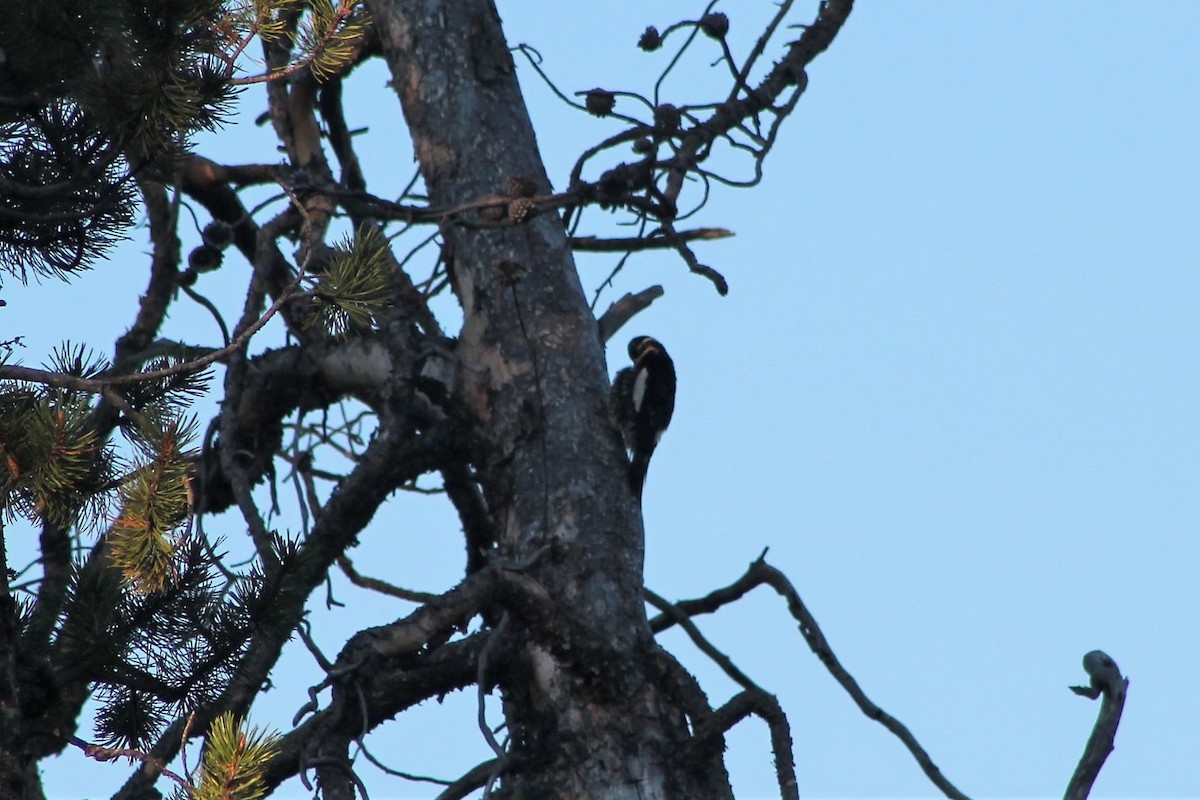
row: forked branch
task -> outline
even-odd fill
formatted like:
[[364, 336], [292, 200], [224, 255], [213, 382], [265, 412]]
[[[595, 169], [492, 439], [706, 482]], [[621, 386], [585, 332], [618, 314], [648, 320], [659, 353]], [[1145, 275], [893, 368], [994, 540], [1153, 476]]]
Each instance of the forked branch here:
[[[674, 603], [674, 609], [689, 616], [704, 613], [710, 613], [740, 598], [759, 585], [768, 585], [786, 600], [789, 611], [799, 624], [800, 632], [810, 647], [838, 683], [843, 687], [866, 716], [878, 722], [901, 740], [931, 782], [950, 800], [969, 800], [943, 774], [906, 726], [870, 700], [851, 674], [841, 665], [812, 614], [806, 607], [788, 578], [782, 572], [765, 562], [765, 550], [743, 576], [732, 584], [698, 599]], [[650, 621], [651, 628], [656, 633], [666, 630], [678, 622], [671, 614], [663, 614]]]
[[695, 736], [699, 743], [724, 733], [751, 714], [757, 716], [767, 724], [769, 730], [778, 784], [783, 800], [798, 800], [798, 791], [793, 756], [793, 746], [789, 724], [786, 715], [775, 697], [759, 689], [747, 689], [734, 697], [723, 706], [715, 711], [705, 723], [697, 728]]

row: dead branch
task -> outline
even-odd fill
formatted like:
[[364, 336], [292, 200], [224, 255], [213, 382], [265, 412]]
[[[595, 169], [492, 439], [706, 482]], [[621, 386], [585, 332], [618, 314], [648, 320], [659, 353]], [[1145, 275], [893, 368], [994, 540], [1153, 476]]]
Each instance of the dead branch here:
[[665, 293], [661, 286], [655, 285], [636, 293], [628, 293], [611, 305], [598, 321], [600, 340], [605, 343], [634, 316], [649, 307], [653, 302]]
[[478, 764], [447, 787], [439, 794], [435, 800], [461, 800], [469, 795], [474, 791], [483, 787], [489, 778], [498, 763], [497, 759], [490, 759]]
[[354, 702], [360, 709], [364, 706], [370, 715], [365, 721], [356, 713], [347, 713], [345, 706], [350, 698], [343, 697], [328, 708], [318, 711], [282, 738], [277, 756], [268, 765], [263, 779], [272, 788], [299, 773], [308, 756], [326, 736], [336, 735], [356, 737], [375, 729], [405, 710], [419, 703], [466, 687], [474, 681], [479, 654], [491, 633], [481, 632], [411, 658], [385, 663], [375, 670], [360, 671], [354, 675], [360, 695]]
[[720, 295], [727, 295], [729, 288], [726, 279], [718, 271], [707, 265], [701, 263], [681, 235], [677, 233], [671, 223], [664, 221], [662, 227], [667, 241], [681, 256], [692, 272], [710, 280]]
[[151, 754], [136, 749], [107, 747], [87, 742], [76, 736], [71, 736], [68, 741], [73, 746], [81, 750], [86, 757], [101, 762], [111, 761], [120, 758], [125, 758], [131, 762], [140, 761], [159, 771], [163, 775], [174, 781], [180, 786], [187, 788], [193, 786], [186, 778], [166, 768], [166, 764]]
[[[768, 585], [786, 600], [789, 611], [799, 624], [800, 632], [809, 646], [834, 678], [847, 692], [865, 715], [881, 724], [901, 741], [910, 752], [930, 781], [950, 800], [969, 800], [943, 774], [906, 726], [870, 700], [854, 678], [840, 663], [812, 614], [806, 607], [788, 578], [777, 569], [765, 563], [765, 550], [743, 576], [729, 586], [715, 591], [702, 598], [674, 604], [675, 609], [688, 617], [701, 613], [710, 613], [743, 596], [758, 585]], [[657, 634], [678, 622], [669, 614], [663, 614], [650, 621], [651, 629]]]
[[712, 737], [723, 734], [751, 714], [757, 716], [767, 724], [769, 730], [778, 783], [783, 800], [798, 800], [798, 792], [793, 755], [793, 746], [789, 723], [785, 714], [775, 697], [759, 689], [748, 689], [740, 693], [714, 712], [710, 719], [697, 728], [695, 736], [697, 742], [703, 742]]
[[1083, 659], [1083, 665], [1090, 678], [1089, 687], [1074, 686], [1069, 687], [1074, 693], [1093, 699], [1103, 697], [1096, 723], [1086, 745], [1084, 753], [1069, 783], [1064, 796], [1065, 800], [1086, 800], [1101, 768], [1114, 748], [1114, 741], [1127, 693], [1129, 680], [1122, 676], [1114, 660], [1102, 651], [1096, 650], [1086, 654]]
[[362, 662], [367, 656], [392, 657], [414, 653], [438, 635], [451, 629], [462, 620], [474, 614], [495, 589], [498, 576], [496, 570], [483, 570], [467, 578], [454, 589], [435, 597], [402, 620], [387, 625], [366, 629], [356, 634], [347, 644], [338, 658], [334, 673]]
[[714, 240], [735, 236], [732, 231], [722, 228], [700, 228], [678, 232], [673, 240], [665, 236], [653, 234], [643, 237], [629, 237], [607, 238], [592, 236], [577, 236], [571, 238], [571, 246], [575, 251], [588, 252], [621, 252], [671, 248], [675, 246], [676, 241]]
[[440, 596], [430, 593], [411, 590], [395, 586], [385, 581], [360, 574], [348, 557], [342, 555], [337, 558], [337, 564], [350, 581], [354, 585], [411, 602], [422, 603], [428, 603], [435, 600]]
[[765, 693], [757, 684], [740, 670], [727, 655], [723, 653], [709, 642], [685, 613], [648, 588], [644, 588], [643, 593], [648, 602], [672, 618], [683, 628], [695, 645], [711, 659], [733, 680], [745, 689]]

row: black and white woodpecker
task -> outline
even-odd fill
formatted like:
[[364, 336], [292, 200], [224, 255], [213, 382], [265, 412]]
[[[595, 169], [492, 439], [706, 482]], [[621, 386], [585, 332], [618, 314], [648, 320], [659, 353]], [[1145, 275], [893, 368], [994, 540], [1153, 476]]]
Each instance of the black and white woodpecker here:
[[614, 379], [610, 401], [610, 408], [614, 422], [620, 431], [626, 447], [631, 454], [630, 484], [640, 501], [650, 459], [673, 414], [676, 388], [676, 377], [673, 361], [661, 343], [650, 336], [638, 336], [629, 341], [628, 352], [633, 365], [620, 370]]

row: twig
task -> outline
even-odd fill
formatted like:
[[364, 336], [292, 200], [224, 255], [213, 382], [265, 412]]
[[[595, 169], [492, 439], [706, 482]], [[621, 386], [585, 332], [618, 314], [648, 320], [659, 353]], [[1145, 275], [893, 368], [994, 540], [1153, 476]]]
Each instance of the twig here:
[[729, 287], [725, 278], [716, 270], [700, 262], [682, 236], [676, 232], [670, 223], [663, 222], [664, 238], [680, 255], [693, 273], [699, 274], [712, 282], [720, 295], [724, 296], [728, 294]]
[[444, 786], [450, 786], [454, 782], [434, 777], [416, 774], [394, 769], [385, 764], [372, 754], [366, 746], [364, 741], [360, 740], [358, 744], [360, 751], [369, 762], [385, 773], [392, 776], [415, 782], [421, 782]]
[[[76, 736], [71, 736], [68, 740], [70, 744], [80, 749], [86, 757], [102, 762], [112, 761], [118, 758], [126, 758], [132, 761], [140, 761], [149, 765], [157, 772], [173, 780], [185, 788], [191, 788], [191, 784], [183, 777], [165, 767], [165, 763], [160, 759], [143, 751], [121, 748], [110, 748], [92, 744]], [[187, 722], [190, 726], [191, 717]]]
[[401, 588], [388, 583], [382, 580], [362, 575], [355, 569], [350, 559], [344, 555], [337, 557], [337, 564], [350, 581], [354, 585], [411, 602], [418, 603], [428, 603], [438, 601], [440, 595]]
[[767, 694], [757, 684], [740, 670], [729, 657], [720, 651], [707, 640], [691, 620], [675, 606], [648, 588], [643, 588], [643, 594], [648, 602], [674, 619], [685, 631], [699, 649], [707, 655], [733, 680], [745, 689]]
[[676, 246], [676, 241], [713, 240], [735, 236], [732, 231], [722, 228], [699, 228], [676, 233], [674, 239], [654, 234], [644, 237], [629, 237], [605, 238], [593, 236], [571, 237], [570, 243], [573, 250], [591, 252], [620, 252], [672, 248]]
[[480, 654], [477, 669], [477, 719], [480, 730], [488, 744], [496, 755], [484, 785], [483, 797], [487, 798], [491, 793], [492, 787], [507, 763], [508, 757], [505, 749], [497, 740], [487, 722], [486, 713], [486, 697], [489, 691], [488, 687], [487, 674], [491, 654], [505, 632], [510, 620], [509, 612], [505, 611], [502, 615], [500, 621], [485, 644]]
[[108, 378], [89, 379], [67, 374], [13, 365], [0, 365], [0, 379], [28, 381], [54, 387], [100, 394], [107, 388], [136, 384], [199, 371], [240, 348], [259, 330], [263, 327], [286, 302], [301, 297], [310, 296], [310, 292], [285, 292], [260, 317], [247, 327], [227, 346], [209, 353], [194, 360], [157, 370]]
[[498, 763], [500, 759], [490, 759], [478, 764], [447, 787], [435, 800], [462, 800], [476, 790], [484, 786]]
[[1096, 650], [1087, 653], [1083, 659], [1083, 665], [1090, 678], [1089, 687], [1074, 686], [1069, 687], [1074, 693], [1093, 699], [1103, 696], [1100, 711], [1082, 757], [1069, 783], [1064, 796], [1065, 800], [1084, 800], [1088, 797], [1094, 782], [1107, 758], [1114, 748], [1114, 741], [1128, 690], [1129, 680], [1122, 676], [1114, 660], [1103, 652]]

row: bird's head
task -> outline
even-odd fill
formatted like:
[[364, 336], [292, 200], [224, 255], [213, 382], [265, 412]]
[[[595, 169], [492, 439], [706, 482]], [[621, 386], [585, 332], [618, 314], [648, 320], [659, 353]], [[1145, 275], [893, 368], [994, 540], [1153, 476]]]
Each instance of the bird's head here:
[[657, 351], [665, 356], [666, 352], [665, 349], [659, 341], [649, 336], [637, 336], [630, 340], [628, 347], [628, 353], [632, 361], [637, 362], [642, 356], [651, 351]]

